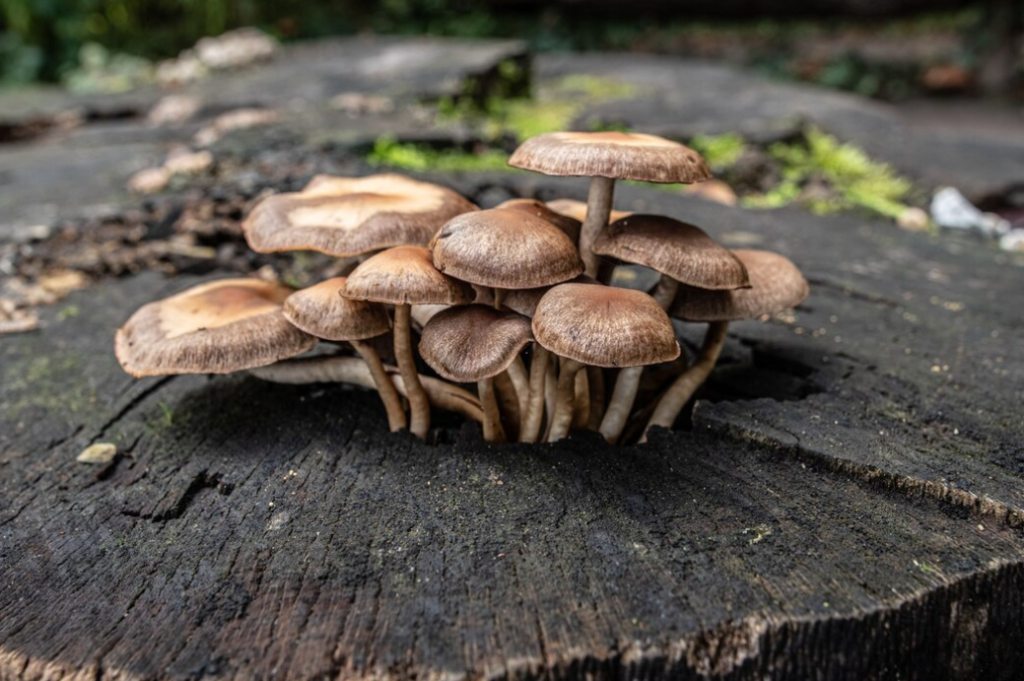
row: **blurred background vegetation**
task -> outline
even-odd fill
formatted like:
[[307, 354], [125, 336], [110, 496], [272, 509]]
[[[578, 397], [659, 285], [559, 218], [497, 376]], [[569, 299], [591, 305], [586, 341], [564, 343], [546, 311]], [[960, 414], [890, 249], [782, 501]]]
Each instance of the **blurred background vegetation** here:
[[[72, 84], [82, 80], [81, 73], [101, 69], [126, 74], [119, 82], [134, 83], [152, 61], [172, 57], [202, 38], [243, 26], [255, 26], [283, 40], [369, 32], [477, 37], [519, 37], [527, 40], [535, 50], [590, 49], [636, 50], [728, 58], [776, 76], [806, 80], [875, 97], [897, 99], [918, 94], [922, 88], [965, 89], [964, 75], [977, 72], [986, 56], [999, 52], [1008, 37], [1017, 40], [1024, 2], [1001, 0], [909, 17], [867, 20], [838, 17], [807, 19], [760, 18], [697, 20], [688, 12], [640, 11], [626, 3], [596, 6], [591, 3], [542, 4], [538, 5], [467, 0], [323, 0], [315, 3], [302, 0], [0, 0], [0, 85], [46, 82]], [[911, 58], [876, 58], [869, 46], [887, 39], [895, 44], [906, 38]], [[868, 44], [869, 49], [819, 49], [815, 43]], [[1020, 85], [1019, 41], [1010, 68], [1014, 84]], [[930, 39], [940, 50], [921, 49]]]

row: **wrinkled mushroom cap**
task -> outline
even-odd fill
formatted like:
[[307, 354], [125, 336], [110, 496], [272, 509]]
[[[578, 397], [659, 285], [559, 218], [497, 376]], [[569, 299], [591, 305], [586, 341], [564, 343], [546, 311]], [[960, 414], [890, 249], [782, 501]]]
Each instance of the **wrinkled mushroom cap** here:
[[544, 203], [533, 199], [520, 198], [508, 200], [500, 204], [495, 208], [520, 211], [541, 219], [553, 225], [565, 233], [574, 244], [578, 242], [581, 228], [582, 220], [556, 211]]
[[449, 189], [396, 174], [383, 174], [357, 178], [316, 176], [302, 192], [277, 194], [262, 200], [242, 223], [247, 242], [253, 250], [264, 253], [297, 250], [311, 250], [337, 257], [349, 257], [404, 244], [425, 245], [442, 225], [454, 216], [476, 210], [474, 205]]
[[559, 229], [548, 222], [526, 212], [508, 209], [492, 209], [458, 216], [447, 223], [437, 235], [433, 248], [433, 260], [438, 269], [461, 280], [480, 285], [509, 289], [532, 288], [551, 285], [568, 280], [582, 273], [584, 266], [574, 243]]
[[498, 311], [480, 304], [451, 308], [435, 315], [424, 327], [419, 345], [420, 353], [426, 363], [444, 378], [459, 382], [471, 382], [495, 376], [508, 368], [526, 345], [533, 341], [530, 320], [513, 312]]
[[748, 286], [748, 275], [743, 263], [730, 251], [716, 242], [698, 227], [663, 216], [636, 214], [615, 221], [599, 234], [593, 245], [593, 253], [626, 262], [646, 266], [687, 285], [714, 290], [729, 290]]
[[599, 285], [570, 283], [555, 286], [543, 296], [537, 306], [532, 325], [536, 341], [554, 353], [592, 366], [607, 367], [626, 367], [648, 365], [674, 360], [679, 356], [680, 350], [671, 322], [665, 312], [652, 297], [643, 292]]
[[166, 299], [150, 303], [137, 310], [116, 333], [115, 354], [125, 371], [137, 377], [161, 375], [204, 373], [222, 374], [264, 366], [301, 354], [316, 345], [316, 339], [290, 324], [282, 314], [282, 303], [292, 293], [292, 289], [279, 284], [252, 279], [227, 279], [197, 286]]
[[[562, 198], [546, 202], [546, 206], [555, 212], [578, 221], [582, 223], [585, 219], [587, 211], [587, 202], [572, 199]], [[609, 219], [613, 222], [624, 217], [631, 216], [633, 212], [616, 210], [611, 210]]]
[[394, 304], [411, 304], [460, 305], [472, 302], [474, 293], [470, 285], [445, 275], [434, 266], [429, 249], [419, 246], [401, 246], [386, 250], [371, 257], [362, 263], [351, 272], [340, 294], [347, 298]]
[[371, 338], [387, 333], [390, 328], [390, 321], [386, 310], [381, 304], [344, 298], [340, 294], [346, 283], [346, 277], [336, 277], [291, 294], [285, 301], [283, 311], [285, 316], [293, 325], [314, 336], [330, 341], [361, 340]]
[[613, 132], [554, 132], [540, 135], [527, 140], [510, 156], [509, 165], [550, 175], [601, 177], [663, 183], [692, 183], [711, 179], [711, 173], [703, 158], [695, 151], [679, 143], [648, 134]]
[[778, 254], [760, 250], [737, 250], [733, 253], [745, 264], [749, 275], [750, 288], [727, 291], [711, 291], [681, 286], [670, 310], [672, 316], [683, 320], [699, 322], [726, 321], [756, 318], [765, 314], [772, 314], [798, 306], [809, 294], [809, 285], [797, 267], [788, 259]]

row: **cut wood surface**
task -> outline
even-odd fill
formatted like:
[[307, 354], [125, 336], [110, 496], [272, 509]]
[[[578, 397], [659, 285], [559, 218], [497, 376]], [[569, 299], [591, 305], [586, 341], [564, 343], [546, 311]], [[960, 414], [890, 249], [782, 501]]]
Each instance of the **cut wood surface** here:
[[[377, 398], [360, 388], [272, 385], [247, 376], [132, 379], [120, 371], [112, 354], [112, 332], [136, 306], [196, 282], [147, 274], [101, 284], [46, 312], [44, 330], [0, 339], [0, 679], [161, 679], [462, 678], [1015, 679], [1024, 674], [1024, 346], [1023, 263], [972, 242], [904, 233], [889, 225], [789, 212], [748, 213], [644, 188], [623, 187], [618, 206], [690, 218], [728, 245], [776, 249], [795, 260], [812, 282], [812, 296], [790, 317], [733, 325], [722, 361], [692, 415], [692, 431], [655, 431], [648, 446], [610, 447], [589, 433], [552, 445], [485, 445], [475, 428], [444, 418], [436, 446], [390, 432]], [[75, 462], [85, 446], [113, 442], [120, 454], [105, 466]], [[530, 179], [543, 193], [574, 186]], [[692, 347], [704, 329], [690, 324], [682, 332]]]

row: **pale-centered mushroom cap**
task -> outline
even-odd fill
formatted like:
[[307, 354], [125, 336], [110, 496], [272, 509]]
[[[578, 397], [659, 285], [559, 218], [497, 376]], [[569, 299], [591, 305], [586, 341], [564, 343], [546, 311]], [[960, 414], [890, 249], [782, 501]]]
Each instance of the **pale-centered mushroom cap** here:
[[401, 246], [386, 250], [371, 257], [362, 263], [351, 272], [340, 294], [347, 298], [394, 304], [413, 304], [461, 305], [473, 302], [474, 292], [470, 285], [445, 275], [434, 266], [430, 251], [422, 246]]
[[454, 216], [476, 210], [476, 206], [449, 189], [396, 174], [383, 174], [357, 178], [316, 176], [302, 192], [273, 195], [261, 201], [243, 222], [243, 229], [247, 242], [253, 250], [263, 253], [298, 250], [316, 251], [337, 257], [349, 257], [404, 244], [426, 245], [440, 227]]
[[509, 165], [550, 175], [597, 177], [664, 183], [692, 183], [711, 179], [711, 173], [703, 158], [695, 151], [679, 143], [652, 135], [616, 132], [554, 132], [540, 135], [529, 139], [517, 148], [509, 160]]
[[699, 322], [726, 321], [756, 318], [765, 314], [772, 314], [798, 306], [809, 294], [809, 285], [797, 267], [788, 259], [778, 254], [761, 250], [740, 250], [732, 251], [745, 265], [749, 274], [750, 288], [727, 291], [711, 291], [681, 286], [670, 310], [672, 316], [683, 320]]
[[222, 374], [264, 366], [301, 354], [316, 345], [317, 339], [288, 323], [282, 312], [282, 303], [294, 290], [283, 285], [252, 279], [226, 279], [196, 286], [174, 296], [147, 304], [134, 313], [117, 332], [115, 339], [115, 354], [125, 371], [137, 377], [160, 375], [204, 373]]
[[530, 320], [516, 313], [494, 310], [481, 304], [450, 308], [435, 315], [424, 327], [419, 345], [420, 353], [426, 363], [444, 378], [459, 382], [471, 382], [495, 376], [508, 368], [520, 353], [533, 339]]
[[[578, 221], [582, 223], [586, 216], [588, 206], [586, 202], [573, 199], [563, 198], [546, 202], [546, 206], [555, 212]], [[632, 215], [631, 211], [623, 211], [611, 209], [609, 220], [613, 222], [627, 216]]]
[[285, 316], [293, 325], [318, 338], [333, 341], [350, 341], [368, 339], [387, 333], [390, 328], [390, 320], [386, 309], [378, 303], [344, 298], [340, 294], [346, 283], [346, 277], [336, 277], [291, 294], [285, 301], [283, 311]]
[[582, 223], [581, 219], [558, 212], [542, 202], [532, 199], [519, 198], [509, 200], [500, 204], [495, 208], [521, 211], [543, 220], [553, 225], [565, 233], [573, 243], [578, 243]]
[[678, 358], [680, 351], [671, 322], [665, 312], [652, 297], [643, 292], [600, 285], [571, 283], [555, 286], [543, 296], [537, 306], [532, 325], [536, 341], [555, 354], [593, 366], [606, 367], [632, 367], [666, 362]]
[[433, 260], [438, 269], [458, 279], [479, 285], [510, 289], [531, 288], [550, 285], [569, 280], [583, 272], [584, 266], [576, 247], [566, 234], [548, 222], [523, 211], [507, 209], [492, 209], [458, 216], [447, 223], [438, 234], [433, 244]]
[[668, 217], [643, 214], [634, 214], [614, 222], [599, 234], [593, 245], [593, 252], [598, 255], [648, 267], [687, 285], [712, 290], [729, 290], [749, 286], [748, 275], [742, 262], [730, 251], [716, 242], [702, 230], [695, 226]]

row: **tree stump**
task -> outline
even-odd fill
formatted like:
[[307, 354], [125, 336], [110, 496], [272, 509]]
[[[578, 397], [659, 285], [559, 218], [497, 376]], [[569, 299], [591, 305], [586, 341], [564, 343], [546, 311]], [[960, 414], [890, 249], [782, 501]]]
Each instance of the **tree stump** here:
[[[0, 340], [0, 679], [194, 679], [427, 678], [1016, 679], [1024, 672], [1024, 467], [1023, 263], [974, 243], [906, 233], [886, 224], [785, 211], [745, 213], [654, 190], [625, 187], [620, 205], [693, 218], [725, 243], [764, 246], [792, 256], [812, 281], [812, 295], [794, 316], [734, 325], [722, 363], [682, 430], [655, 432], [650, 445], [612, 448], [590, 433], [545, 446], [486, 445], [474, 428], [442, 420], [439, 445], [387, 432], [384, 413], [371, 393], [341, 386], [280, 386], [243, 376], [132, 380], [120, 371], [111, 353], [113, 331], [137, 305], [196, 282], [145, 274], [74, 294], [65, 307], [49, 310], [44, 331]], [[87, 465], [74, 460], [83, 447], [102, 441], [117, 444], [119, 455], [107, 464]], [[683, 334], [692, 343], [702, 329], [690, 325]]]

